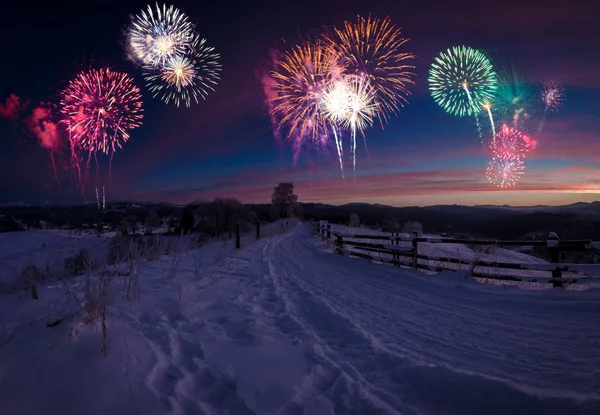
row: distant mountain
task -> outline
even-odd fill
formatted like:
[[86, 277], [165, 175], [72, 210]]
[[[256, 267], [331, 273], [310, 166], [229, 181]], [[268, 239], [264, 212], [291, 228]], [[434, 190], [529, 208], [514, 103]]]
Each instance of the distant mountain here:
[[[579, 238], [600, 240], [600, 202], [584, 203], [576, 203], [564, 206], [542, 206], [520, 207], [483, 205], [479, 206], [447, 205], [396, 207], [386, 205], [356, 202], [338, 206], [316, 203], [302, 203], [304, 214], [309, 219], [326, 220], [336, 223], [347, 223], [351, 213], [358, 213], [361, 223], [370, 226], [376, 226], [390, 231], [399, 229], [405, 222], [416, 221], [422, 224], [426, 232], [443, 233], [454, 235], [468, 235], [506, 239], [519, 239], [536, 235], [540, 237], [556, 231], [560, 237], [575, 239]], [[117, 203], [111, 203], [105, 211], [100, 211], [95, 204], [72, 206], [31, 206], [21, 203], [0, 205], [0, 215], [25, 222], [48, 221], [57, 224], [93, 223], [100, 220], [104, 221], [119, 222], [125, 215], [134, 215], [142, 220], [147, 217], [150, 209], [155, 209], [161, 217], [166, 217], [186, 211], [193, 211], [200, 201], [180, 207], [170, 203], [145, 203], [124, 201]], [[268, 219], [271, 203], [246, 205], [264, 220]]]

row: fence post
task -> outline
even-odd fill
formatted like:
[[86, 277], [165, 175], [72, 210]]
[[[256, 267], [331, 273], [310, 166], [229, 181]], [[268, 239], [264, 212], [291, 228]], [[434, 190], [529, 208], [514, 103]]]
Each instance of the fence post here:
[[418, 249], [417, 232], [413, 231], [412, 247], [413, 253], [413, 268], [417, 269], [418, 261], [417, 254], [418, 256]]
[[[558, 235], [554, 232], [550, 232], [547, 241], [547, 248], [549, 256], [550, 262], [553, 264], [560, 264], [560, 256], [559, 239]], [[552, 270], [552, 283], [554, 287], [562, 287], [564, 283], [560, 280], [562, 277], [562, 268], [558, 266]]]
[[336, 250], [338, 254], [343, 254], [343, 248], [344, 244], [343, 241], [343, 237], [340, 235], [336, 235]]
[[236, 249], [240, 249], [241, 248], [240, 237], [240, 227], [239, 220], [236, 224]]
[[257, 221], [256, 234], [256, 239], [259, 239], [260, 237], [260, 221]]

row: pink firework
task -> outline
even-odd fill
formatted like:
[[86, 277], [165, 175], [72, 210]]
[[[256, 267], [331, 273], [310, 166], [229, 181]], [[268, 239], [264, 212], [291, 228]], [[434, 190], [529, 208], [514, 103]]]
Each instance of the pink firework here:
[[524, 166], [523, 159], [514, 153], [506, 152], [499, 152], [494, 154], [488, 165], [486, 172], [488, 180], [491, 184], [500, 188], [507, 188], [515, 185], [519, 181], [521, 176], [524, 172]]
[[488, 180], [492, 184], [501, 188], [507, 188], [515, 185], [524, 173], [524, 158], [528, 152], [534, 150], [537, 143], [528, 136], [515, 128], [503, 124], [495, 139], [490, 145], [490, 149], [492, 153], [492, 158], [488, 164], [486, 172]]
[[559, 84], [555, 82], [551, 81], [546, 81], [542, 86], [541, 98], [545, 106], [545, 112], [558, 110], [564, 100], [564, 88]]
[[[66, 127], [71, 148], [72, 164], [78, 176], [80, 189], [85, 200], [84, 190], [90, 168], [92, 154], [96, 163], [96, 188], [98, 184], [98, 170], [97, 151], [111, 155], [109, 167], [109, 182], [111, 175], [112, 158], [117, 148], [122, 148], [123, 143], [129, 140], [131, 130], [140, 126], [143, 118], [142, 99], [140, 89], [135, 85], [132, 77], [125, 73], [114, 71], [108, 67], [81, 72], [72, 80], [61, 94], [61, 112], [63, 117], [62, 121]], [[80, 159], [77, 153], [80, 149], [88, 153], [85, 174], [81, 174]]]
[[509, 153], [521, 158], [525, 156], [528, 152], [533, 150], [537, 147], [537, 142], [517, 129], [513, 127], [503, 124], [494, 141], [490, 144], [490, 148], [494, 154], [499, 153]]
[[111, 70], [109, 67], [82, 72], [73, 79], [62, 93], [61, 109], [71, 140], [79, 145], [83, 150], [93, 153], [100, 151], [106, 154], [112, 153], [130, 138], [129, 131], [140, 126], [143, 118], [142, 98], [140, 90], [134, 83], [132, 77], [127, 74]]

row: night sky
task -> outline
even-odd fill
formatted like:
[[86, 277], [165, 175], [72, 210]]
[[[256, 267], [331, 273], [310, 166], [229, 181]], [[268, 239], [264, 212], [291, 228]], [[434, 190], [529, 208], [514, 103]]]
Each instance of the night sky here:
[[[337, 204], [363, 202], [396, 205], [473, 204], [552, 205], [597, 200], [600, 191], [600, 30], [597, 22], [600, 6], [589, 0], [532, 2], [511, 0], [499, 2], [433, 1], [321, 1], [205, 2], [182, 0], [173, 2], [196, 22], [198, 31], [221, 54], [222, 78], [214, 93], [191, 108], [168, 106], [145, 90], [140, 69], [126, 59], [123, 44], [129, 17], [147, 6], [145, 1], [106, 1], [39, 3], [13, 1], [2, 9], [0, 26], [3, 58], [0, 67], [0, 100], [3, 104], [11, 93], [34, 106], [41, 101], [55, 101], [69, 79], [87, 67], [105, 65], [131, 74], [142, 89], [144, 101], [144, 124], [114, 156], [109, 199], [185, 203], [217, 197], [235, 197], [247, 203], [269, 202], [273, 187], [280, 181], [294, 181], [300, 200]], [[293, 150], [276, 142], [257, 71], [269, 57], [269, 50], [323, 25], [337, 25], [369, 13], [382, 17], [389, 16], [410, 39], [405, 48], [415, 54], [416, 80], [407, 106], [382, 129], [378, 124], [366, 131], [368, 153], [359, 139], [356, 174], [342, 181], [334, 149], [328, 155], [307, 150], [294, 165]], [[526, 172], [520, 183], [509, 191], [492, 188], [484, 176], [488, 157], [483, 151], [473, 119], [449, 116], [432, 100], [427, 89], [427, 73], [435, 55], [448, 47], [462, 44], [479, 48], [508, 62], [512, 61], [530, 81], [552, 79], [564, 85], [568, 96], [560, 112], [548, 115], [542, 132], [534, 136], [538, 147], [526, 161]], [[48, 156], [22, 124], [5, 116], [0, 119], [0, 203], [21, 201], [28, 203], [83, 203], [82, 195], [74, 188], [68, 172], [61, 172], [61, 188], [55, 183]], [[100, 181], [106, 181], [108, 157], [99, 157]]]

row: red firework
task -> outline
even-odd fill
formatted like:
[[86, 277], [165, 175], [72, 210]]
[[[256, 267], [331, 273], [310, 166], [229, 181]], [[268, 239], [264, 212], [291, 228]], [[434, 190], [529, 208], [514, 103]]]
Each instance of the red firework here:
[[489, 182], [494, 185], [501, 188], [507, 188], [515, 185], [523, 174], [525, 169], [523, 160], [528, 152], [535, 148], [536, 142], [520, 131], [504, 124], [492, 142], [490, 146], [492, 153], [492, 157], [486, 170], [486, 174]]
[[132, 77], [127, 74], [111, 70], [109, 67], [81, 72], [72, 80], [61, 94], [61, 112], [69, 134], [70, 141], [90, 153], [101, 151], [106, 154], [112, 153], [130, 138], [129, 131], [141, 125], [143, 117], [142, 99], [140, 89], [135, 85]]
[[525, 156], [530, 151], [534, 150], [537, 144], [537, 142], [517, 129], [503, 124], [500, 130], [497, 134], [494, 141], [490, 145], [492, 152], [496, 154], [501, 153], [509, 153], [520, 158]]

